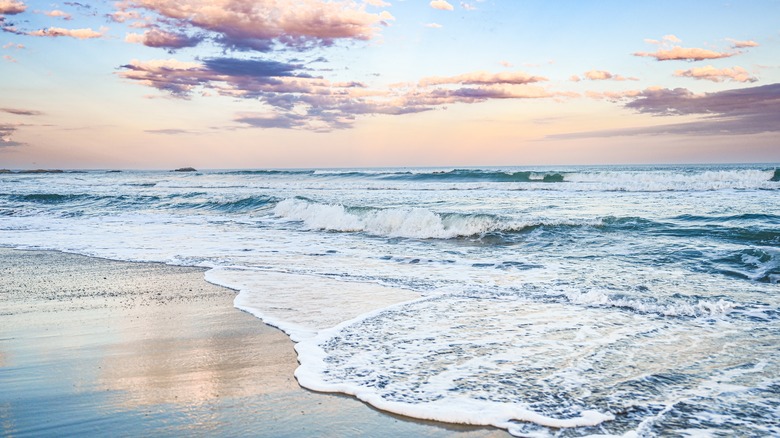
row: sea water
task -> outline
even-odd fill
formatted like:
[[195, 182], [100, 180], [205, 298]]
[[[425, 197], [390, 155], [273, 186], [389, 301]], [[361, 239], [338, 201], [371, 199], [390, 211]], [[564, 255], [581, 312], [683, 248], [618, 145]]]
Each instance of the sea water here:
[[417, 418], [501, 427], [519, 436], [656, 436], [780, 436], [780, 182], [771, 181], [776, 166], [762, 165], [708, 166], [207, 171], [195, 172], [139, 171], [0, 175], [0, 246], [59, 250], [116, 259], [209, 267], [206, 280], [240, 290], [234, 304], [287, 332], [295, 342], [301, 365], [295, 373], [301, 385], [314, 390], [351, 394], [380, 409]]

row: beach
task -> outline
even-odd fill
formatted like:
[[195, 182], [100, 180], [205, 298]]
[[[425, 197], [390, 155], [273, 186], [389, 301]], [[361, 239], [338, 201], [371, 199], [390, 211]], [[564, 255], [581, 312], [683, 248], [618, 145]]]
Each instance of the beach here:
[[339, 436], [450, 436], [477, 437], [508, 436], [503, 430], [420, 421], [383, 413], [347, 396], [318, 393], [302, 389], [293, 376], [297, 363], [293, 344], [284, 333], [233, 307], [234, 291], [205, 282], [203, 269], [151, 263], [122, 262], [51, 251], [29, 251], [0, 248], [0, 292], [2, 299], [0, 334], [0, 435], [7, 436]]

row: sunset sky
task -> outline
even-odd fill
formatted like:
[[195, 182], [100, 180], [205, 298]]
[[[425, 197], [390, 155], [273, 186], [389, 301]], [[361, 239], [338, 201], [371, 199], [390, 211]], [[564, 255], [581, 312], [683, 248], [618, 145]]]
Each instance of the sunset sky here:
[[393, 0], [340, 1], [302, 0], [186, 0], [64, 1], [0, 0], [0, 168], [283, 168], [393, 166], [562, 165], [571, 164], [780, 162], [780, 1], [655, 1]]

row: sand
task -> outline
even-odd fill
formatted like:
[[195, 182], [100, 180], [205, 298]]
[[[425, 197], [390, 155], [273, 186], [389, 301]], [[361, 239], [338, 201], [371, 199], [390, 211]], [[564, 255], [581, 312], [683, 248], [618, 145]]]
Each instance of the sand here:
[[292, 341], [280, 331], [233, 307], [235, 292], [203, 281], [203, 269], [143, 263], [120, 262], [49, 251], [25, 251], [0, 248], [0, 436], [151, 436], [380, 437], [384, 436], [463, 437], [509, 436], [503, 431], [414, 420], [381, 412], [347, 396], [317, 393], [300, 388], [293, 376], [297, 363]]

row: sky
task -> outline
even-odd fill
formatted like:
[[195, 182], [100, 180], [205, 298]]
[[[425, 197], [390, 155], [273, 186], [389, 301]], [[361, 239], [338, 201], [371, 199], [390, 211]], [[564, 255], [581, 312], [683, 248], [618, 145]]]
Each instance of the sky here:
[[696, 163], [779, 163], [780, 151], [780, 0], [708, 1], [463, 0], [178, 0], [62, 1], [0, 0], [0, 168], [126, 169], [211, 168], [295, 168], [430, 166], [505, 166]]

